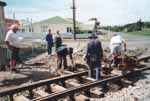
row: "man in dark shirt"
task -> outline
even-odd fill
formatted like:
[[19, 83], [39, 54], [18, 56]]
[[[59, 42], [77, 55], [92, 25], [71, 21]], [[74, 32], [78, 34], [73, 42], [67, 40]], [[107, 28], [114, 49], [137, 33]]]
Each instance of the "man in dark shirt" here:
[[50, 30], [49, 28], [48, 33], [46, 36], [47, 45], [48, 55], [51, 55], [52, 51], [53, 41], [53, 36], [51, 32], [51, 28]]
[[[66, 56], [68, 55], [67, 46], [65, 45], [63, 45], [63, 41], [60, 33], [59, 30], [56, 32], [55, 41], [54, 40], [55, 44], [55, 45], [57, 56], [57, 67], [62, 70], [67, 68], [68, 67], [67, 63], [67, 59]], [[64, 68], [62, 68], [62, 63], [63, 65]]]
[[93, 79], [94, 74], [93, 73], [95, 72], [93, 72], [96, 67], [96, 80], [99, 80], [100, 74], [101, 61], [103, 56], [103, 51], [102, 46], [100, 40], [98, 40], [96, 35], [94, 34], [93, 34], [88, 38], [90, 38], [90, 42], [89, 40], [87, 47], [86, 60], [88, 61], [86, 61], [89, 67], [89, 77], [92, 77]]

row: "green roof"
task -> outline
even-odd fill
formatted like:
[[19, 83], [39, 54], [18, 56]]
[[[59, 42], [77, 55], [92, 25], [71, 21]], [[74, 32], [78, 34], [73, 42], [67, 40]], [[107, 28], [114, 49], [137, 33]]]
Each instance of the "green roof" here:
[[[65, 19], [61, 17], [57, 16], [51, 18], [38, 22], [33, 24], [43, 24], [47, 23], [54, 24], [73, 24], [73, 20], [70, 18]], [[82, 24], [82, 23], [77, 21], [76, 23], [78, 24]]]
[[[73, 23], [73, 19], [71, 18], [66, 18], [66, 20], [71, 21], [69, 22]], [[84, 24], [78, 21], [76, 21], [76, 22], [77, 25]]]

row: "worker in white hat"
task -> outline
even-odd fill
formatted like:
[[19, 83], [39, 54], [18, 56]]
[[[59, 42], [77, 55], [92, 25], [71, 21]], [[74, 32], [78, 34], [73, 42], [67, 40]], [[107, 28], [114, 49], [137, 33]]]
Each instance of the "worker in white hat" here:
[[15, 24], [11, 26], [10, 29], [7, 33], [5, 39], [6, 44], [9, 50], [12, 52], [10, 62], [10, 67], [12, 71], [16, 72], [16, 65], [19, 61], [20, 62], [19, 54], [19, 50], [20, 50], [17, 45], [16, 43], [17, 41], [17, 36], [15, 35], [19, 29], [17, 24]]

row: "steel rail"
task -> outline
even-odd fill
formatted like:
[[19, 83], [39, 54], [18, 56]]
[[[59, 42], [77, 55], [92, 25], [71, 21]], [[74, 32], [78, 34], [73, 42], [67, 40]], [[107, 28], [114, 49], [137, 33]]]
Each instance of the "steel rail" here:
[[120, 76], [116, 76], [102, 80], [98, 81], [95, 81], [95, 82], [80, 86], [80, 87], [71, 88], [62, 92], [51, 94], [48, 96], [44, 97], [31, 100], [32, 101], [57, 101], [59, 99], [64, 98], [68, 96], [72, 96], [77, 93], [88, 90], [93, 87], [99, 86], [101, 84], [109, 82], [116, 80], [118, 80], [124, 77], [128, 76], [132, 74], [139, 73], [143, 71], [148, 70], [150, 69], [150, 66], [147, 66], [141, 69], [136, 70], [132, 72], [129, 72]]
[[64, 81], [68, 79], [80, 77], [88, 74], [88, 71], [83, 71], [85, 72], [81, 72], [68, 75], [63, 76], [50, 79], [48, 79], [36, 82], [31, 84], [19, 86], [20, 87], [9, 88], [11, 89], [5, 89], [0, 91], [0, 97], [7, 96], [7, 95], [11, 95], [11, 96], [17, 93], [28, 90], [32, 90], [42, 86], [46, 86], [51, 84], [59, 82]]

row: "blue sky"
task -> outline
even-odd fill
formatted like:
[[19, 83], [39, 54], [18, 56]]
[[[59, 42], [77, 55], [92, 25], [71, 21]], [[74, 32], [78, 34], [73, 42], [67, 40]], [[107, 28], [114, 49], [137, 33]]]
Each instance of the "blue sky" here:
[[[134, 22], [141, 18], [142, 20], [146, 21], [150, 21], [150, 12], [149, 14], [150, 6], [150, 0], [76, 0], [77, 8], [77, 19], [80, 21], [87, 23], [89, 23], [88, 19], [92, 17], [96, 17], [100, 20], [102, 25], [122, 25], [128, 23]], [[16, 18], [19, 19], [23, 19], [32, 18], [34, 22], [41, 20], [46, 19], [53, 16], [71, 17], [72, 17], [72, 13], [70, 8], [71, 6], [72, 0], [3, 0], [7, 2], [7, 6], [5, 9], [6, 13], [6, 17], [11, 18], [13, 18], [13, 12], [17, 13], [16, 14]]]

